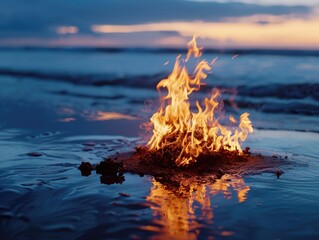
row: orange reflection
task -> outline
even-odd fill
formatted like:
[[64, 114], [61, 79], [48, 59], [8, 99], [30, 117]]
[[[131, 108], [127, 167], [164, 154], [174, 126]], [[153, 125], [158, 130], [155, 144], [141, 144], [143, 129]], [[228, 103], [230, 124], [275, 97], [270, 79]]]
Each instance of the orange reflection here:
[[63, 119], [58, 119], [58, 121], [63, 122], [71, 122], [77, 120], [74, 118], [61, 118]]
[[99, 111], [95, 114], [93, 114], [88, 117], [89, 120], [101, 121], [114, 120], [124, 119], [129, 120], [137, 120], [138, 118], [128, 115], [120, 113], [114, 112], [107, 112]]
[[74, 26], [59, 26], [61, 27], [57, 27], [56, 30], [57, 33], [62, 35], [67, 34], [74, 34], [78, 32], [78, 27]]
[[[239, 175], [230, 175], [226, 174], [222, 178], [217, 180], [213, 183], [207, 184], [197, 180], [185, 179], [180, 182], [178, 187], [173, 187], [170, 185], [166, 185], [154, 179], [152, 181], [153, 185], [150, 193], [146, 199], [151, 203], [151, 207], [155, 220], [153, 221], [154, 225], [150, 226], [150, 225], [142, 227], [142, 229], [160, 233], [162, 234], [161, 238], [166, 239], [178, 238], [179, 239], [196, 239], [200, 231], [200, 221], [204, 221], [209, 224], [213, 224], [213, 210], [211, 200], [211, 196], [222, 194], [227, 199], [232, 199], [232, 191], [237, 193], [238, 202], [244, 202], [247, 198], [247, 194], [250, 189]], [[229, 236], [233, 234], [232, 232], [222, 230], [219, 234], [222, 236]]]
[[68, 107], [61, 107], [63, 108], [59, 108], [57, 112], [59, 115], [69, 115], [67, 116], [71, 115], [75, 115], [76, 113], [77, 112], [73, 109]]

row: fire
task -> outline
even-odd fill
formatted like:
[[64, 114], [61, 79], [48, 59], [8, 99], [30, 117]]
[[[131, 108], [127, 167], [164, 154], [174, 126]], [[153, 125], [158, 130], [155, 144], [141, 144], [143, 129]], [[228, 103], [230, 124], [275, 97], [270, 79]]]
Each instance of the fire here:
[[[181, 54], [177, 58], [172, 72], [167, 78], [160, 81], [157, 86], [157, 89], [161, 95], [161, 89], [166, 89], [167, 94], [161, 97], [161, 105], [157, 112], [154, 113], [150, 120], [153, 130], [153, 134], [147, 145], [148, 145], [150, 150], [162, 150], [166, 147], [170, 146], [178, 152], [178, 156], [175, 160], [176, 165], [180, 166], [195, 162], [197, 157], [203, 154], [208, 154], [215, 151], [226, 150], [242, 154], [241, 142], [245, 141], [249, 133], [253, 132], [252, 124], [249, 118], [249, 113], [245, 112], [240, 117], [238, 127], [228, 127], [220, 123], [217, 111], [221, 104], [218, 99], [222, 93], [215, 88], [210, 98], [205, 98], [203, 106], [197, 100], [195, 105], [198, 112], [191, 112], [191, 104], [189, 100], [189, 95], [196, 91], [199, 91], [204, 79], [206, 79], [208, 72], [212, 70], [212, 66], [216, 60], [215, 58], [210, 64], [205, 60], [201, 60], [195, 68], [193, 74], [189, 74], [186, 64], [190, 57], [199, 58], [202, 53], [201, 48], [197, 47], [196, 36], [188, 43], [188, 52], [185, 60], [181, 59]], [[233, 116], [229, 116], [230, 125], [234, 125], [237, 121]]]

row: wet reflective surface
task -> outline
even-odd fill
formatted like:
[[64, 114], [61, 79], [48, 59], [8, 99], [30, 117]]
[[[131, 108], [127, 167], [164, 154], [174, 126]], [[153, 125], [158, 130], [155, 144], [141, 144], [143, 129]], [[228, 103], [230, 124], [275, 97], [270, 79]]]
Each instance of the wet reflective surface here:
[[[237, 197], [239, 203], [245, 201], [250, 187], [245, 184], [244, 180], [240, 176], [224, 175], [221, 179], [217, 179], [214, 184], [209, 184], [194, 182], [182, 182], [180, 186], [176, 188], [162, 184], [154, 179], [152, 181], [153, 186], [152, 186], [150, 194], [145, 198], [148, 202], [152, 203], [151, 207], [154, 219], [153, 223], [160, 225], [161, 227], [151, 225], [143, 226], [143, 229], [151, 231], [158, 231], [161, 238], [170, 238], [173, 236], [180, 238], [195, 239], [199, 236], [203, 227], [202, 223], [213, 226], [214, 221], [214, 208], [216, 208], [211, 201], [216, 195], [220, 195], [229, 200], [233, 197]], [[230, 236], [234, 234], [233, 232], [220, 230], [221, 231], [214, 234], [224, 236]]]
[[[278, 178], [272, 173], [252, 175], [225, 175], [212, 184], [184, 180], [175, 186], [168, 185], [158, 177], [124, 174], [125, 181], [120, 184], [101, 184], [100, 176], [94, 173], [86, 177], [77, 169], [83, 160], [98, 164], [103, 158], [132, 150], [136, 145], [143, 142], [140, 125], [149, 115], [148, 107], [153, 106], [144, 100], [156, 98], [156, 91], [150, 88], [123, 86], [108, 86], [76, 85], [65, 82], [2, 76], [0, 95], [0, 232], [3, 239], [205, 239], [319, 239], [319, 202], [319, 154], [318, 115], [293, 114], [282, 111], [264, 111], [254, 108], [249, 109], [257, 129], [246, 142], [253, 152], [260, 152], [264, 154], [286, 156], [292, 164], [282, 167], [283, 174]], [[234, 65], [235, 70], [228, 75], [220, 70], [221, 75], [240, 79], [241, 74], [251, 73], [244, 65], [255, 60], [246, 56], [242, 65], [223, 63], [228, 66]], [[315, 59], [284, 59], [284, 65], [317, 64]], [[290, 101], [287, 110], [294, 101], [271, 97], [267, 100], [274, 109], [280, 109], [284, 101]], [[315, 67], [310, 71], [303, 70], [305, 84], [315, 77]], [[280, 71], [280, 66], [276, 65], [272, 76], [284, 80], [287, 76]], [[268, 57], [263, 56], [265, 61], [250, 78], [258, 78], [262, 73], [262, 67], [266, 67]], [[312, 104], [317, 104], [315, 97], [299, 99], [311, 109]], [[244, 101], [258, 102], [257, 97], [240, 95], [238, 99]], [[46, 70], [52, 66], [42, 66], [39, 62], [33, 66], [30, 62], [30, 68]], [[76, 70], [78, 66], [68, 66], [66, 61], [64, 67], [59, 67], [60, 71]], [[156, 56], [157, 62], [167, 59]], [[260, 86], [268, 79], [263, 75], [263, 82], [259, 82]], [[92, 71], [98, 71], [91, 62]], [[301, 71], [294, 67], [297, 76]], [[11, 67], [22, 67], [13, 63]], [[41, 60], [33, 56], [36, 62]], [[252, 85], [258, 85], [257, 79]], [[275, 62], [281, 60], [275, 57]], [[275, 81], [272, 77], [269, 82]]]

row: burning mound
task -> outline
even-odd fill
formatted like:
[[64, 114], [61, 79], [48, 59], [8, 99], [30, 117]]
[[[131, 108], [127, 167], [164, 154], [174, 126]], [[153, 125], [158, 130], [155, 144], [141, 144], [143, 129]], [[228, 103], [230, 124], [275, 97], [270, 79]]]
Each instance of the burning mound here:
[[[223, 104], [219, 101], [220, 91], [215, 88], [210, 98], [204, 98], [204, 107], [197, 101], [192, 105], [189, 97], [192, 93], [198, 91], [216, 59], [209, 63], [202, 59], [195, 67], [193, 74], [189, 74], [186, 65], [190, 57], [199, 58], [201, 54], [201, 49], [197, 47], [195, 36], [188, 45], [188, 52], [186, 58], [177, 57], [172, 73], [167, 78], [160, 81], [157, 86], [160, 96], [160, 108], [154, 113], [149, 122], [144, 125], [152, 134], [146, 146], [138, 146], [135, 153], [121, 154], [96, 166], [97, 173], [102, 174], [101, 182], [110, 183], [120, 183], [124, 180], [123, 173], [128, 172], [142, 175], [146, 174], [154, 176], [167, 183], [179, 183], [186, 179], [192, 179], [196, 182], [206, 182], [213, 181], [225, 174], [236, 174], [257, 173], [264, 170], [273, 171], [282, 163], [275, 158], [252, 155], [248, 148], [242, 149], [241, 144], [253, 130], [247, 111], [240, 116], [238, 125], [236, 119], [232, 116], [225, 118], [221, 111]], [[81, 166], [82, 175], [86, 175], [91, 172], [92, 167], [84, 162]], [[162, 94], [161, 89], [165, 90], [166, 94]], [[228, 119], [229, 124], [225, 123], [225, 119]], [[82, 171], [89, 169], [89, 172]], [[193, 112], [194, 107], [197, 111]]]
[[79, 168], [84, 176], [90, 175], [92, 170], [96, 170], [96, 173], [101, 175], [100, 179], [102, 183], [107, 184], [122, 183], [124, 180], [124, 173], [140, 174], [140, 176], [147, 175], [154, 176], [160, 182], [172, 188], [178, 187], [186, 182], [193, 183], [212, 183], [226, 175], [236, 175], [240, 176], [248, 174], [256, 174], [264, 172], [270, 172], [275, 173], [278, 177], [283, 173], [278, 167], [291, 163], [286, 158], [276, 157], [278, 156], [266, 157], [259, 154], [255, 155], [250, 153], [247, 148], [244, 154], [240, 155], [227, 151], [214, 152], [209, 155], [201, 155], [196, 162], [183, 166], [177, 166], [171, 159], [172, 155], [174, 160], [174, 153], [161, 153], [158, 151], [151, 151], [147, 148], [143, 147], [137, 147], [136, 152], [121, 154], [105, 160], [96, 165], [92, 165], [87, 162], [83, 162]]
[[[215, 88], [210, 98], [205, 98], [203, 108], [197, 100], [194, 106], [192, 106], [189, 100], [189, 95], [199, 90], [203, 80], [207, 77], [207, 72], [211, 71], [216, 58], [210, 64], [205, 60], [200, 61], [195, 68], [193, 74], [189, 74], [186, 65], [190, 57], [199, 58], [201, 55], [201, 49], [197, 47], [196, 40], [196, 35], [192, 40], [188, 45], [188, 52], [185, 60], [181, 59], [181, 55], [177, 57], [173, 71], [167, 78], [160, 81], [157, 86], [160, 96], [161, 105], [156, 113], [150, 118], [150, 123], [146, 124], [148, 130], [152, 129], [152, 136], [147, 145], [151, 152], [157, 151], [164, 152], [168, 150], [174, 154], [168, 157], [178, 166], [184, 166], [196, 162], [199, 157], [212, 155], [210, 154], [214, 152], [221, 152], [233, 155], [244, 155], [240, 143], [246, 140], [249, 133], [253, 132], [252, 125], [248, 113], [244, 113], [240, 116], [240, 120], [237, 127], [231, 126], [237, 123], [236, 119], [231, 114], [228, 118], [230, 122], [228, 128], [219, 122], [224, 118], [222, 114], [219, 114], [222, 105], [218, 100], [221, 92]], [[164, 88], [168, 94], [162, 96], [161, 90]], [[197, 112], [190, 111], [193, 107], [197, 108]]]

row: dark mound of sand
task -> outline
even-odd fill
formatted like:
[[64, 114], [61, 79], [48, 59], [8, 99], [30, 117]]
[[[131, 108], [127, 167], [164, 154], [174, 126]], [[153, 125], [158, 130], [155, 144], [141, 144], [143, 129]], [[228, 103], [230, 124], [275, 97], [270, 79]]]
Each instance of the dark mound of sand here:
[[186, 179], [192, 182], [204, 183], [213, 182], [226, 174], [234, 174], [239, 175], [256, 174], [264, 172], [271, 172], [275, 174], [279, 177], [283, 172], [279, 167], [288, 164], [288, 159], [276, 156], [269, 157], [251, 153], [247, 147], [241, 156], [237, 152], [232, 152], [225, 150], [211, 153], [208, 155], [202, 155], [198, 157], [197, 161], [186, 166], [177, 166], [173, 160], [175, 153], [164, 151], [150, 151], [147, 147], [136, 147], [136, 152], [132, 152], [118, 155], [100, 162], [100, 164], [88, 166], [88, 163], [83, 162], [79, 168], [83, 175], [87, 175], [88, 169], [95, 170], [97, 174], [101, 174], [101, 183], [111, 184], [114, 183], [122, 183], [124, 179], [123, 173], [139, 174], [140, 176], [149, 175], [155, 177], [158, 182], [177, 187]]

